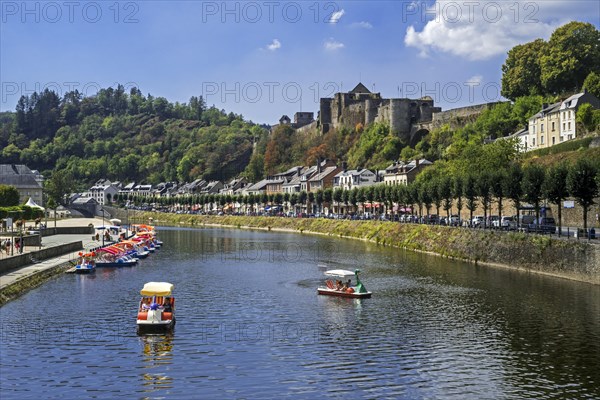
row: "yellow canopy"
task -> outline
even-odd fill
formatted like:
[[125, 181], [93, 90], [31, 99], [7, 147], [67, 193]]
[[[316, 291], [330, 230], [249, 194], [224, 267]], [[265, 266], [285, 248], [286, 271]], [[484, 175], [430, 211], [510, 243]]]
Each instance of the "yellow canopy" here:
[[174, 289], [174, 285], [170, 283], [166, 282], [147, 282], [144, 286], [140, 293], [141, 295], [146, 296], [170, 296], [173, 289]]

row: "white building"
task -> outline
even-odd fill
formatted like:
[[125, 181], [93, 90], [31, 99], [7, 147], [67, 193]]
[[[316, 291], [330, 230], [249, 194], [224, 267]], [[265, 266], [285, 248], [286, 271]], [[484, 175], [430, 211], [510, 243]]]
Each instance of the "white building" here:
[[342, 171], [335, 175], [333, 185], [334, 188], [340, 188], [350, 190], [356, 187], [364, 187], [372, 185], [377, 182], [377, 175], [373, 172], [367, 169], [362, 169], [358, 170], [350, 170]]

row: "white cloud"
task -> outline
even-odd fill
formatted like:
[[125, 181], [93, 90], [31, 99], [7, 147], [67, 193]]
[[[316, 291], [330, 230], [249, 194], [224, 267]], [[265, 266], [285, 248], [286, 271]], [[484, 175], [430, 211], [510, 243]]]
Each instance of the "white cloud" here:
[[373, 27], [371, 23], [364, 21], [360, 21], [362, 22], [356, 22], [351, 24], [352, 29], [353, 28], [372, 29]]
[[481, 60], [504, 54], [511, 48], [520, 43], [528, 42], [538, 38], [547, 39], [553, 30], [562, 24], [555, 20], [550, 23], [545, 23], [535, 18], [527, 7], [529, 3], [522, 0], [511, 2], [499, 2], [487, 0], [481, 3], [469, 2], [462, 3], [448, 0], [437, 0], [432, 8], [428, 8], [426, 13], [421, 10], [422, 15], [426, 15], [433, 19], [429, 20], [420, 32], [412, 25], [408, 27], [404, 40], [406, 46], [414, 47], [420, 50], [420, 56], [428, 56], [433, 51], [440, 51], [473, 60]]
[[274, 51], [280, 48], [281, 48], [281, 44], [279, 40], [274, 38], [271, 44], [267, 45], [267, 49], [271, 51]]
[[472, 85], [479, 85], [483, 81], [483, 77], [480, 75], [477, 75], [470, 77], [466, 82]]
[[337, 50], [345, 47], [343, 43], [335, 41], [333, 38], [329, 38], [324, 44], [324, 46], [325, 50], [330, 51], [335, 51]]
[[338, 22], [345, 13], [344, 9], [342, 9], [333, 13], [332, 14], [329, 20], [329, 23], [334, 24]]

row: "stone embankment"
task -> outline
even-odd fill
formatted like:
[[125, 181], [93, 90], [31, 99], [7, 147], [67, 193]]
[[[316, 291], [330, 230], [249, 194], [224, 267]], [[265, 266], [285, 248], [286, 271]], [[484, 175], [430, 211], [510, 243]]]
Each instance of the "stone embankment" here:
[[371, 241], [383, 245], [430, 253], [445, 257], [481, 264], [498, 266], [570, 279], [596, 284], [600, 284], [600, 246], [583, 241], [563, 240], [546, 236], [520, 233], [412, 224], [403, 224], [391, 222], [257, 217], [217, 216], [204, 216], [180, 214], [144, 213], [136, 218], [148, 221], [151, 217], [156, 225], [193, 226], [221, 225], [230, 227], [290, 231], [301, 233], [315, 233], [344, 238], [352, 238]]

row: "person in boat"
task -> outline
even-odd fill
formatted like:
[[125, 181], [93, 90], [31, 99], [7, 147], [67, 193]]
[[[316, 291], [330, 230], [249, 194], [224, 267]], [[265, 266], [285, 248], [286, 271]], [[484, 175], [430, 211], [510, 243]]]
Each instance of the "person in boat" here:
[[341, 280], [337, 280], [336, 283], [336, 290], [341, 291], [343, 288], [342, 282]]
[[163, 308], [165, 312], [172, 312], [171, 298], [169, 297], [165, 297], [163, 303]]
[[150, 309], [150, 298], [145, 298], [142, 303], [142, 307], [141, 305], [143, 311], [146, 311]]

